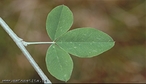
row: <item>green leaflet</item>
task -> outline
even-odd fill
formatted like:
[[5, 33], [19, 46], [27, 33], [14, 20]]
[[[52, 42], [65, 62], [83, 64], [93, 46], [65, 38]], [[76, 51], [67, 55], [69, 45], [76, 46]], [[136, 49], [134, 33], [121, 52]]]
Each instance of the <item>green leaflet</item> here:
[[57, 45], [53, 44], [52, 44], [47, 51], [46, 62], [47, 68], [48, 70], [51, 74], [52, 75], [58, 79], [64, 81], [68, 81], [71, 75], [73, 68], [73, 62], [69, 54], [65, 51], [58, 47]]
[[48, 14], [48, 15], [46, 23], [46, 29], [48, 34], [52, 41], [56, 42], [55, 43], [51, 45], [47, 51], [46, 58], [46, 63], [48, 71], [56, 78], [63, 81], [68, 81], [71, 75], [73, 68], [73, 62], [69, 54], [71, 54], [79, 57], [86, 58], [93, 57], [98, 55], [108, 50], [113, 47], [115, 42], [113, 40], [110, 36], [103, 32], [93, 28], [88, 27], [84, 28], [79, 28], [72, 30], [68, 31], [72, 25], [73, 23], [73, 15], [69, 8], [67, 6], [61, 5], [56, 7]]
[[71, 54], [79, 57], [91, 57], [96, 56], [108, 50], [114, 46], [114, 42], [112, 38], [110, 36], [103, 32], [96, 29], [90, 28], [77, 28], [79, 29], [75, 29], [68, 32], [57, 40], [56, 42], [60, 47]]
[[54, 41], [55, 40], [63, 34], [69, 30], [72, 25], [73, 21], [73, 14], [72, 13], [68, 7], [63, 5], [62, 5], [55, 7], [48, 15], [46, 23], [46, 29], [48, 34], [52, 41], [53, 40]]

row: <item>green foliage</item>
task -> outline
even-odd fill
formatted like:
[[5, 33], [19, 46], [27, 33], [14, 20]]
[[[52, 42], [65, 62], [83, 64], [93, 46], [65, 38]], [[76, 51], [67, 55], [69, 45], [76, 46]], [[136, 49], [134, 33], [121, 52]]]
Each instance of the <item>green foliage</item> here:
[[49, 37], [50, 35], [51, 40], [55, 41], [53, 40], [55, 40], [63, 34], [69, 30], [72, 25], [73, 21], [73, 15], [69, 8], [65, 6], [61, 5], [62, 6], [58, 6], [51, 11], [48, 15], [46, 23], [46, 27]]
[[55, 77], [60, 80], [65, 81], [69, 80], [70, 77], [72, 72], [73, 67], [73, 63], [71, 58], [69, 54], [58, 46], [59, 45], [53, 44], [52, 44], [48, 50], [46, 58], [47, 68], [50, 73]]
[[56, 42], [59, 46], [69, 53], [76, 56], [81, 57], [91, 57], [96, 56], [110, 49], [114, 44], [114, 43], [111, 37], [104, 33], [96, 29], [90, 28], [79, 28], [72, 30], [63, 35], [62, 37], [58, 38], [58, 40]]
[[110, 36], [103, 32], [93, 28], [87, 27], [89, 28], [79, 28], [72, 30], [68, 31], [70, 28], [73, 22], [73, 15], [69, 8], [67, 6], [61, 5], [53, 9], [48, 15], [46, 25], [47, 32], [49, 36], [55, 43], [51, 45], [47, 51], [46, 58], [46, 63], [48, 71], [55, 77], [60, 80], [64, 81], [68, 81], [71, 75], [73, 67], [73, 62], [69, 54], [71, 54], [79, 57], [86, 58], [93, 57], [98, 55], [108, 50], [114, 46], [114, 42], [112, 38]]

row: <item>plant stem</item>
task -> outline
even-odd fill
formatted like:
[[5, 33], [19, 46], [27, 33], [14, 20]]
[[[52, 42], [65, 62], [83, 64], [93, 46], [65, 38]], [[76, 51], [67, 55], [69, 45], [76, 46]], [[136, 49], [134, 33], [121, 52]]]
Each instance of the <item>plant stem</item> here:
[[23, 40], [16, 35], [11, 29], [3, 20], [0, 16], [0, 24], [3, 28], [9, 35], [14, 41], [20, 49], [22, 52], [26, 57], [31, 64], [34, 68], [41, 78], [43, 80], [44, 84], [51, 84], [51, 82], [43, 72], [37, 64], [29, 53], [24, 46], [23, 41]]
[[56, 42], [27, 42], [23, 41], [23, 45], [28, 46], [26, 45], [38, 44], [52, 44]]

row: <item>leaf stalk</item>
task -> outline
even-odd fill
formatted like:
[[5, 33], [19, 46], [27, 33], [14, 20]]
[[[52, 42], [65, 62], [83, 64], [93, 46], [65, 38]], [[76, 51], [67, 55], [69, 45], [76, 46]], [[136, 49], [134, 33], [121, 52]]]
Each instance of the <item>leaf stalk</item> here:
[[56, 42], [26, 42], [24, 41], [22, 42], [24, 46], [37, 44], [54, 44]]

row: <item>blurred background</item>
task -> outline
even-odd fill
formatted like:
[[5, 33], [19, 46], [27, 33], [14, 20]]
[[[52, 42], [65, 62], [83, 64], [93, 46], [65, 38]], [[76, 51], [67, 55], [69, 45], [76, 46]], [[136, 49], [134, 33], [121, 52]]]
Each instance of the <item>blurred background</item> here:
[[[146, 29], [145, 31], [146, 23], [146, 0], [0, 0], [0, 17], [4, 19], [5, 21], [10, 27], [18, 36], [26, 41], [51, 41], [47, 35], [45, 27], [47, 14], [55, 7], [59, 5], [63, 4], [69, 7], [73, 13], [74, 17], [74, 21], [73, 25], [71, 29], [75, 28], [84, 27], [91, 27], [96, 28], [110, 35], [116, 42], [114, 47], [108, 51], [98, 56], [91, 58], [80, 58], [73, 56], [71, 56], [74, 62], [74, 67], [72, 75], [70, 79], [67, 83], [146, 83], [146, 55], [145, 51], [146, 43]], [[29, 62], [6, 32], [5, 32], [0, 25], [0, 81], [7, 79], [13, 80], [14, 79], [37, 79], [41, 80], [41, 79]], [[47, 50], [50, 45], [31, 45], [26, 47], [34, 59], [38, 64], [50, 80], [54, 83], [64, 83], [58, 80], [49, 74], [46, 68], [45, 59], [45, 55]]]

